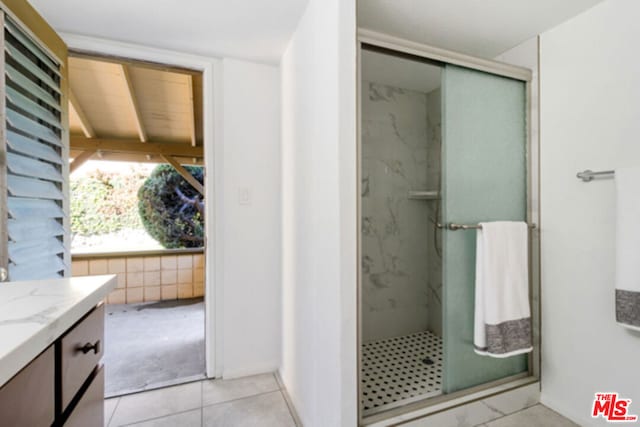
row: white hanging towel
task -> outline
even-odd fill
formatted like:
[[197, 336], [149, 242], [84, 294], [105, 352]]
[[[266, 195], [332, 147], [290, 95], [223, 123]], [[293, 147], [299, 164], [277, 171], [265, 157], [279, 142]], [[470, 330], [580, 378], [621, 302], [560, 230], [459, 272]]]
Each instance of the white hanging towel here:
[[532, 351], [531, 321], [528, 282], [528, 225], [523, 222], [500, 221], [496, 222], [481, 223], [477, 234], [475, 300], [474, 349], [477, 354], [500, 358], [507, 357]]
[[616, 268], [615, 295], [616, 317], [617, 323], [624, 327], [640, 331], [640, 168], [623, 168], [615, 170], [616, 193], [617, 197], [616, 216]]

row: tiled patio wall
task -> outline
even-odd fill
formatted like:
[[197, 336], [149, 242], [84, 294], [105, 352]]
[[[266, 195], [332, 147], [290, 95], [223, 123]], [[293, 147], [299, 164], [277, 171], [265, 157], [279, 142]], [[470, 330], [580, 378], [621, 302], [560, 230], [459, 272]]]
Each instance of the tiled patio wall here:
[[117, 255], [106, 255], [100, 258], [93, 255], [89, 257], [73, 256], [72, 263], [72, 276], [79, 276], [109, 274], [116, 274], [118, 279], [117, 288], [111, 292], [107, 299], [106, 303], [117, 304], [147, 302], [181, 299], [204, 296], [204, 256], [201, 252], [187, 254]]

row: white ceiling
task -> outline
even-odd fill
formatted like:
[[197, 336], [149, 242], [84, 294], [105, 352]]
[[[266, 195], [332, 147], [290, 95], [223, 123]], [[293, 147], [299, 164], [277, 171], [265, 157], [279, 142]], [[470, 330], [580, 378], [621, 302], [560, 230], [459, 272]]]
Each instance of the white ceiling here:
[[440, 86], [441, 80], [441, 68], [437, 66], [403, 58], [366, 50], [362, 50], [361, 61], [362, 66], [361, 71], [363, 80], [382, 84], [394, 87], [428, 93]]
[[307, 0], [280, 0], [276, 2], [255, 0], [35, 0], [28, 0], [56, 30], [85, 35], [210, 56], [230, 56], [277, 64], [307, 4]]
[[[277, 64], [309, 0], [110, 0], [30, 0], [36, 9], [59, 31], [92, 36], [205, 55], [237, 57]], [[525, 40], [555, 26], [589, 8], [602, 0], [358, 0], [358, 25], [367, 28], [453, 50], [484, 57], [492, 58]]]
[[595, 5], [603, 0], [358, 0], [358, 26], [439, 47], [485, 58], [492, 58], [524, 41], [557, 25]]

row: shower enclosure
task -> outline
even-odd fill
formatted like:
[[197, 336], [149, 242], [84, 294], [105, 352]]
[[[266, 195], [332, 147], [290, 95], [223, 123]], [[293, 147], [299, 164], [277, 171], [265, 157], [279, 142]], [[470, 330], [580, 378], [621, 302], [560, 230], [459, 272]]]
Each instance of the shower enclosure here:
[[[501, 67], [488, 61], [463, 62], [455, 54], [452, 61], [441, 51], [392, 50], [388, 44], [366, 39], [360, 49], [360, 147], [359, 151], [360, 221], [359, 252], [360, 260], [360, 369], [359, 376], [360, 412], [363, 417], [446, 401], [479, 390], [521, 378], [534, 378], [537, 355], [528, 354], [501, 359], [477, 355], [473, 350], [475, 247], [476, 233], [472, 230], [456, 229], [450, 223], [474, 225], [481, 221], [501, 220], [532, 221], [527, 126], [527, 71]], [[537, 291], [532, 286], [532, 297], [537, 299]]]

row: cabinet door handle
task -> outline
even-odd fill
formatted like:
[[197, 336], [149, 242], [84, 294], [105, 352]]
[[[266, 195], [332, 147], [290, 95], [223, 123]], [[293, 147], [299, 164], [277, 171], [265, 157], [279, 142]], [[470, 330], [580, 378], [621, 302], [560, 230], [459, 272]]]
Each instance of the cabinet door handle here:
[[93, 350], [94, 354], [98, 354], [100, 351], [100, 340], [98, 340], [93, 344], [89, 343], [83, 344], [85, 345], [79, 348], [79, 349], [83, 354], [87, 354], [89, 352]]

